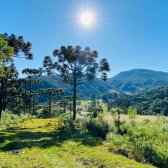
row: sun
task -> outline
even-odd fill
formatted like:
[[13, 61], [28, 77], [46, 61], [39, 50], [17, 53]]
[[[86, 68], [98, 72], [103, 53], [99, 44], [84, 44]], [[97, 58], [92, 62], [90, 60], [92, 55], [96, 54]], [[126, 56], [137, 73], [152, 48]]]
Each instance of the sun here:
[[81, 17], [81, 22], [86, 26], [90, 25], [92, 23], [93, 19], [93, 17], [91, 13], [87, 12], [86, 12], [82, 14]]

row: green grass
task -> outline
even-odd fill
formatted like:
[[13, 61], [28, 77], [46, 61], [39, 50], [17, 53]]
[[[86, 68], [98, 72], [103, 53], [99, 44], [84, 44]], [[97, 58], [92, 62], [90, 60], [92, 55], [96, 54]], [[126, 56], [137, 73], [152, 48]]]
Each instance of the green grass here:
[[64, 136], [65, 132], [64, 125], [59, 123], [57, 119], [32, 119], [19, 124], [14, 127], [9, 127], [5, 130], [1, 130], [0, 135], [0, 168], [9, 168], [24, 167], [22, 168], [43, 167], [50, 168], [59, 167], [68, 168], [97, 167], [101, 168], [109, 166], [111, 168], [123, 167], [124, 168], [139, 168], [154, 167], [152, 166], [143, 164], [127, 158], [123, 156], [114, 154], [108, 151], [108, 149], [103, 141], [99, 138], [92, 136], [88, 132], [84, 132], [78, 128], [78, 127], [74, 122], [73, 126], [72, 135], [70, 136]]

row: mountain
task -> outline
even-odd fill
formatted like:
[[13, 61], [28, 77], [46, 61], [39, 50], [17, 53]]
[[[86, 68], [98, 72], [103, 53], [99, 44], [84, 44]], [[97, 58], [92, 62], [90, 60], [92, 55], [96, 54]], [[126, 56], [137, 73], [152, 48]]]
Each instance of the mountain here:
[[146, 69], [131, 69], [133, 70], [125, 71], [121, 72], [115, 76], [111, 78], [108, 78], [107, 83], [109, 85], [115, 90], [124, 92], [128, 92], [132, 94], [135, 94], [159, 87], [161, 87], [168, 86], [168, 73], [159, 71], [155, 71]]
[[[112, 88], [107, 82], [101, 81], [99, 82], [92, 82], [88, 84], [85, 84], [77, 86], [77, 95], [81, 97], [79, 98], [91, 98], [91, 97], [93, 94], [96, 95], [96, 98], [101, 98], [101, 95], [104, 93], [106, 93], [113, 89]], [[44, 89], [49, 88], [62, 88], [64, 91], [66, 96], [67, 95], [72, 95], [73, 93], [73, 87], [74, 86], [62, 83], [61, 83], [55, 80], [48, 76], [41, 76], [41, 83], [37, 86], [32, 86], [32, 90]], [[46, 101], [46, 100], [47, 99], [43, 100]], [[29, 91], [29, 86], [28, 89]], [[40, 101], [41, 103], [41, 98]]]
[[[124, 99], [127, 103], [128, 107], [135, 108], [137, 109], [137, 113], [143, 115], [150, 115], [163, 114], [167, 116], [168, 116], [168, 86], [166, 87], [160, 87], [156, 89], [152, 90], [137, 94], [138, 95], [127, 96], [126, 100], [124, 97]], [[119, 106], [122, 106], [123, 102], [123, 98], [120, 98], [113, 100], [113, 106], [116, 106], [117, 103]], [[118, 103], [119, 101], [119, 104]]]
[[[92, 82], [88, 84], [80, 85], [77, 88], [77, 95], [81, 98], [90, 98], [93, 96], [91, 95], [96, 95], [97, 98], [101, 98], [101, 95], [108, 93], [111, 98], [116, 91], [118, 95], [119, 94], [127, 94], [132, 95], [136, 94], [160, 87], [163, 87], [168, 86], [168, 73], [159, 71], [156, 71], [144, 69], [131, 69], [133, 70], [125, 71], [121, 72], [115, 76], [111, 78], [108, 78], [106, 82], [102, 81], [98, 82]], [[61, 83], [55, 80], [48, 76], [41, 76], [42, 80], [39, 86], [32, 86], [32, 90], [37, 90], [43, 88], [61, 88], [65, 91], [65, 95], [72, 95], [73, 93], [73, 86], [67, 84]]]

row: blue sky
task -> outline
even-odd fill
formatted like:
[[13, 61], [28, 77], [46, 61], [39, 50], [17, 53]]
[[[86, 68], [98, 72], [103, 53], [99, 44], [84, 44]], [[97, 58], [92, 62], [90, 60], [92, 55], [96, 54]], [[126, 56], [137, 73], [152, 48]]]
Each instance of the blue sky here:
[[[42, 66], [43, 58], [47, 55], [52, 56], [53, 49], [59, 49], [62, 45], [66, 46], [70, 45], [74, 46], [79, 45], [83, 48], [88, 46], [93, 50], [97, 50], [99, 54], [99, 59], [106, 57], [112, 70], [108, 73], [108, 77], [111, 77], [122, 71], [138, 68], [150, 69], [155, 70], [168, 72], [168, 1], [164, 0], [89, 0], [25, 0], [0, 0], [0, 34], [5, 32], [9, 34], [22, 35], [26, 41], [30, 41], [32, 44], [32, 51], [34, 55], [34, 60], [30, 61], [23, 59], [15, 59], [16, 66], [20, 73], [20, 77], [23, 77], [21, 70], [25, 68], [38, 68]], [[79, 21], [79, 16], [86, 10], [94, 15], [93, 22], [87, 30]]]

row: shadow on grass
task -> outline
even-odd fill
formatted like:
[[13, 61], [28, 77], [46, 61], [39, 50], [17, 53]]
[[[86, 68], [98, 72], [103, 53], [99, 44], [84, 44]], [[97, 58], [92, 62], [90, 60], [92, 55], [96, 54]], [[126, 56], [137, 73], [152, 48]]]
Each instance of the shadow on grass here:
[[[59, 129], [48, 132], [45, 126], [41, 126], [46, 129], [46, 132], [43, 132], [35, 131], [35, 127], [34, 129], [14, 127], [6, 129], [6, 130], [0, 133], [0, 151], [7, 152], [5, 151], [18, 150], [25, 148], [39, 147], [40, 148], [48, 148], [54, 146], [61, 147], [61, 143], [66, 140], [71, 140], [75, 142], [81, 142], [80, 145], [95, 146], [100, 145], [100, 139], [91, 135], [90, 134], [86, 132], [82, 132], [75, 124], [71, 124], [70, 129], [66, 127], [62, 127]], [[33, 130], [31, 131], [28, 130]]]

